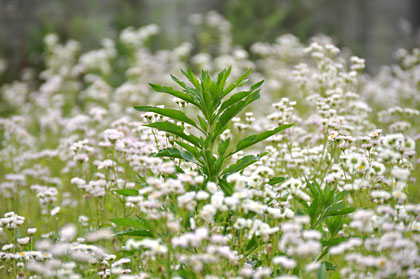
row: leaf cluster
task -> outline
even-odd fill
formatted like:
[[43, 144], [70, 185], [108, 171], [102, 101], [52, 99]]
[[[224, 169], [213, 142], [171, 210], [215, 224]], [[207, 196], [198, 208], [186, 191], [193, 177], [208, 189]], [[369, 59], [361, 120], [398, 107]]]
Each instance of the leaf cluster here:
[[130, 227], [130, 229], [126, 229], [115, 234], [118, 236], [122, 236], [126, 235], [127, 236], [150, 237], [155, 237], [157, 233], [154, 225], [144, 218], [143, 218], [138, 215], [136, 215], [137, 219], [127, 217], [115, 218], [110, 219], [110, 221], [119, 227]]
[[[240, 171], [259, 160], [265, 154], [249, 155], [226, 167], [226, 163], [232, 155], [261, 141], [293, 125], [284, 124], [274, 129], [258, 134], [252, 135], [242, 139], [234, 146], [230, 137], [224, 140], [220, 139], [221, 134], [229, 127], [230, 121], [249, 105], [260, 98], [260, 91], [263, 81], [255, 83], [247, 90], [233, 93], [235, 89], [245, 85], [251, 72], [251, 68], [236, 80], [230, 83], [226, 82], [231, 72], [231, 67], [218, 73], [216, 78], [212, 79], [207, 71], [202, 71], [201, 76], [196, 77], [189, 67], [186, 71], [180, 70], [190, 84], [189, 85], [171, 74], [171, 79], [183, 89], [177, 90], [171, 87], [154, 84], [150, 84], [154, 91], [171, 95], [184, 101], [198, 109], [199, 113], [193, 119], [180, 110], [150, 106], [135, 106], [136, 111], [151, 112], [168, 117], [172, 121], [162, 121], [151, 123], [146, 126], [166, 132], [176, 136], [175, 142], [177, 146], [160, 150], [155, 156], [182, 160], [196, 164], [206, 179], [204, 185], [210, 181], [217, 182], [227, 195], [232, 194], [232, 189], [226, 181], [226, 177], [231, 174]], [[197, 133], [189, 133], [184, 129], [187, 124], [195, 129]]]
[[307, 186], [310, 191], [311, 201], [309, 204], [303, 200], [299, 200], [303, 206], [303, 210], [310, 218], [310, 225], [312, 229], [317, 229], [321, 224], [325, 223], [328, 228], [330, 233], [335, 235], [341, 228], [339, 222], [334, 222], [331, 218], [339, 216], [343, 216], [352, 213], [355, 209], [351, 207], [346, 207], [344, 199], [348, 193], [346, 190], [339, 192], [335, 183], [334, 187], [327, 183], [323, 190], [316, 181], [312, 182], [307, 181]]
[[[298, 199], [303, 208], [304, 213], [310, 217], [310, 225], [311, 229], [319, 229], [323, 234], [323, 238], [321, 242], [323, 246], [323, 252], [319, 255], [318, 260], [327, 254], [330, 247], [334, 246], [348, 239], [347, 237], [338, 237], [338, 233], [342, 229], [348, 215], [356, 210], [355, 208], [346, 206], [345, 198], [349, 191], [339, 191], [337, 188], [337, 184], [332, 185], [327, 182], [323, 190], [316, 181], [311, 182], [306, 181], [307, 186], [310, 191], [311, 201], [309, 204], [305, 201]], [[328, 228], [329, 236], [328, 238], [323, 229], [324, 227]]]

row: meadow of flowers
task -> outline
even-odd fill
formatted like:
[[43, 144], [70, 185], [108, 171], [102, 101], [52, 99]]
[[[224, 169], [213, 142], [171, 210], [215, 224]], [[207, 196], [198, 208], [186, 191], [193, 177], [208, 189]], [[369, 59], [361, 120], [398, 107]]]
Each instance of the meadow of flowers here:
[[77, 41], [61, 42], [54, 33], [45, 37], [45, 70], [37, 76], [30, 70], [23, 71], [20, 79], [1, 87], [0, 150], [0, 278], [108, 278], [131, 279], [148, 278], [187, 279], [340, 278], [420, 278], [420, 160], [418, 156], [420, 135], [420, 49], [397, 51], [398, 64], [383, 68], [374, 76], [364, 75], [365, 60], [334, 46], [328, 37], [318, 36], [305, 45], [292, 35], [281, 36], [273, 43], [255, 43], [249, 52], [232, 44], [229, 24], [218, 14], [212, 13], [191, 18], [196, 30], [194, 42], [187, 42], [173, 49], [152, 52], [147, 46], [151, 38], [160, 32], [156, 25], [125, 29], [117, 40], [103, 39], [101, 48], [83, 53]]

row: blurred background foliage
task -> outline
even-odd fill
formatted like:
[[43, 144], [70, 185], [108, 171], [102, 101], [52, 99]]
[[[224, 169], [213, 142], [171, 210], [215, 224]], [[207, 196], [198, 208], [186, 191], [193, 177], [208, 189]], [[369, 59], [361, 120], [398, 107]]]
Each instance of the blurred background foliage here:
[[38, 70], [42, 69], [44, 47], [42, 38], [48, 33], [57, 33], [62, 40], [74, 39], [81, 42], [82, 52], [98, 47], [103, 37], [115, 38], [120, 31], [129, 26], [139, 27], [149, 23], [156, 23], [162, 28], [162, 32], [152, 43], [152, 49], [172, 48], [184, 41], [194, 39], [191, 23], [189, 19], [191, 15], [215, 10], [224, 16], [231, 24], [231, 30], [234, 44], [242, 45], [247, 50], [254, 42], [261, 41], [273, 42], [280, 34], [292, 33], [305, 43], [314, 35], [321, 33], [332, 37], [339, 47], [348, 47], [355, 54], [368, 59], [368, 71], [374, 71], [381, 65], [392, 63], [393, 53], [400, 47], [409, 48], [419, 45], [420, 1], [416, 0], [248, 0], [87, 0], [64, 1], [60, 0], [0, 0], [0, 58], [5, 58], [7, 62], [7, 69], [0, 78], [0, 83], [16, 79], [23, 68], [30, 66]]

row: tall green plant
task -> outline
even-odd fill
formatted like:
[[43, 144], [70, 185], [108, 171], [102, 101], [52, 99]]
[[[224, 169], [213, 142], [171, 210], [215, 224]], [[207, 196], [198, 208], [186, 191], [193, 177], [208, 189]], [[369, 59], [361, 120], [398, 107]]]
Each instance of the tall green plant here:
[[167, 148], [159, 151], [155, 156], [181, 159], [196, 164], [205, 177], [205, 184], [210, 181], [218, 183], [227, 196], [231, 194], [232, 190], [226, 181], [226, 177], [231, 174], [240, 171], [259, 160], [265, 154], [251, 155], [245, 156], [236, 162], [226, 167], [225, 164], [232, 155], [265, 139], [283, 130], [292, 126], [292, 124], [284, 124], [274, 129], [270, 130], [241, 139], [234, 147], [230, 138], [221, 141], [220, 136], [228, 127], [231, 120], [249, 105], [260, 97], [260, 90], [263, 80], [252, 85], [249, 90], [231, 93], [237, 88], [246, 84], [252, 69], [250, 69], [236, 80], [228, 84], [226, 83], [231, 71], [230, 67], [218, 73], [216, 78], [212, 79], [207, 71], [202, 71], [201, 77], [196, 77], [189, 68], [181, 73], [191, 82], [192, 87], [171, 74], [171, 79], [181, 87], [181, 92], [170, 87], [153, 84], [149, 84], [156, 92], [165, 93], [183, 100], [189, 104], [196, 107], [199, 111], [194, 120], [179, 110], [149, 106], [134, 106], [136, 110], [144, 112], [153, 112], [194, 127], [201, 136], [186, 133], [184, 127], [168, 121], [163, 121], [151, 123], [146, 126], [170, 133], [177, 137], [176, 142], [178, 148]]

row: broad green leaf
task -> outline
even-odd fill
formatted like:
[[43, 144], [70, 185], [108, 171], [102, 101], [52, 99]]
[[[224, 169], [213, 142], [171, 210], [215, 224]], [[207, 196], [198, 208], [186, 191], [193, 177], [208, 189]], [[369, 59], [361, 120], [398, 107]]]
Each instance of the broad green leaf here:
[[186, 151], [182, 151], [176, 148], [167, 148], [162, 150], [161, 150], [153, 155], [156, 157], [165, 157], [182, 159], [188, 162], [196, 162], [193, 156], [190, 152]]
[[159, 130], [171, 133], [180, 137], [186, 140], [194, 145], [198, 147], [202, 147], [201, 146], [200, 140], [196, 137], [192, 135], [188, 135], [184, 133], [183, 129], [175, 124], [168, 122], [163, 121], [165, 122], [156, 122], [145, 125], [145, 126], [158, 129]]
[[183, 92], [175, 90], [171, 87], [158, 85], [156, 84], [149, 83], [149, 84], [153, 89], [154, 91], [162, 93], [166, 93], [183, 100], [196, 106], [200, 108], [202, 107], [189, 95]]
[[249, 155], [245, 156], [239, 160], [235, 163], [231, 165], [222, 172], [222, 175], [226, 176], [231, 174], [234, 173], [238, 172], [242, 170], [248, 166], [258, 161], [261, 157], [265, 155], [263, 152], [262, 154], [256, 155]]
[[340, 211], [343, 207], [344, 206], [344, 202], [339, 202], [329, 207], [326, 211], [324, 215], [324, 217], [332, 216], [333, 215], [337, 215], [336, 213]]
[[241, 100], [253, 92], [254, 91], [243, 91], [241, 92], [240, 92], [233, 94], [230, 98], [223, 102], [219, 109], [219, 112], [223, 112], [222, 111], [238, 101]]
[[180, 121], [191, 125], [194, 127], [198, 128], [197, 124], [191, 119], [186, 116], [183, 112], [178, 110], [165, 108], [161, 108], [149, 106], [134, 106], [134, 109], [144, 112], [152, 112], [165, 116], [172, 118], [172, 119]]
[[250, 89], [252, 91], [260, 88], [264, 82], [264, 80], [262, 80], [252, 85]]
[[348, 240], [350, 238], [346, 237], [342, 237], [340, 238], [333, 238], [326, 240], [321, 240], [321, 244], [325, 247], [335, 246], [339, 244]]
[[294, 125], [292, 124], [283, 124], [276, 128], [271, 130], [266, 131], [262, 133], [249, 136], [243, 139], [237, 144], [236, 149], [229, 155], [231, 155], [237, 152], [255, 144], [275, 134], [292, 126]]
[[196, 160], [199, 160], [199, 152], [197, 148], [193, 146], [181, 141], [175, 140], [176, 143], [183, 148], [192, 154]]
[[276, 177], [269, 179], [269, 180], [268, 184], [271, 185], [272, 185], [272, 186], [285, 181], [286, 179], [283, 177]]
[[355, 211], [355, 208], [349, 207], [348, 208], [344, 208], [336, 211], [332, 211], [328, 212], [328, 209], [325, 215], [325, 217], [332, 216], [344, 215], [352, 213]]
[[119, 189], [114, 191], [120, 195], [125, 196], [137, 196], [139, 195], [139, 191], [136, 189]]
[[139, 227], [144, 227], [144, 226], [140, 221], [136, 219], [130, 218], [124, 217], [126, 218], [114, 218], [110, 219], [110, 221], [118, 226]]
[[131, 236], [148, 237], [153, 237], [153, 235], [149, 230], [141, 229], [130, 229], [126, 230], [116, 233], [117, 236]]

